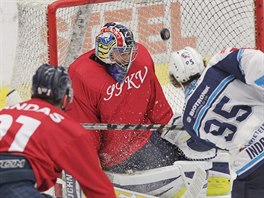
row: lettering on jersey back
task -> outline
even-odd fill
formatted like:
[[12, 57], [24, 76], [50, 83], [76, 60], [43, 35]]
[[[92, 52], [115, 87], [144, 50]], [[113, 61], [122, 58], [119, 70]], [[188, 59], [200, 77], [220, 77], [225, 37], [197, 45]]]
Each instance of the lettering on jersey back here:
[[254, 132], [252, 137], [248, 143], [248, 144], [244, 145], [246, 146], [246, 151], [250, 158], [250, 159], [254, 159], [255, 158], [259, 155], [264, 151], [264, 139], [263, 135], [264, 131], [264, 123]]
[[5, 107], [5, 109], [12, 109], [28, 111], [34, 111], [40, 113], [42, 113], [50, 117], [53, 122], [57, 123], [61, 122], [64, 118], [63, 116], [55, 112], [51, 112], [51, 109], [47, 107], [41, 108], [38, 105], [34, 104], [23, 103], [19, 103], [12, 106]]
[[264, 150], [264, 136], [263, 138], [259, 138], [261, 139], [257, 142], [253, 144], [248, 148], [247, 147], [246, 151], [251, 159], [255, 158], [256, 157], [261, 154]]

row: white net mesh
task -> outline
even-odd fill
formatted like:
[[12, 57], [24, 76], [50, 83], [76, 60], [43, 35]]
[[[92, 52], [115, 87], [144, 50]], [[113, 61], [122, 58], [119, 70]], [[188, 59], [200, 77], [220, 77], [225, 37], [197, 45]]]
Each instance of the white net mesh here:
[[[183, 103], [183, 96], [181, 91], [176, 89], [169, 85], [168, 72], [167, 66], [171, 52], [187, 46], [195, 47], [203, 55], [211, 55], [225, 47], [255, 47], [255, 31], [254, 0], [248, 0], [154, 0], [124, 0], [108, 3], [104, 3], [62, 8], [59, 8], [56, 13], [57, 19], [57, 40], [58, 48], [57, 52], [59, 65], [63, 65], [67, 67], [77, 56], [94, 47], [94, 39], [103, 24], [112, 21], [118, 21], [129, 27], [134, 33], [135, 39], [146, 46], [149, 50], [154, 60], [157, 74], [166, 96], [174, 111], [181, 111]], [[49, 61], [48, 51], [49, 47], [47, 43], [47, 31], [53, 27], [48, 27], [46, 20], [47, 6], [54, 1], [46, 0], [20, 0], [18, 4], [19, 18], [19, 37], [16, 56], [16, 63], [12, 79], [12, 86], [18, 89], [22, 98], [27, 100], [30, 96], [30, 84], [32, 76], [36, 68], [41, 64]], [[171, 38], [166, 41], [161, 40], [159, 33], [165, 27], [171, 30]], [[71, 40], [75, 41], [70, 44]], [[80, 16], [76, 17], [78, 13]]]

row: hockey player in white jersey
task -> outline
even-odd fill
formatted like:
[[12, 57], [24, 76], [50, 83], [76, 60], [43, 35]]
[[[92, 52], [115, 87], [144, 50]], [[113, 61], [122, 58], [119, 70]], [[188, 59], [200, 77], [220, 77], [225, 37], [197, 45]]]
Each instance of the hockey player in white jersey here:
[[235, 172], [237, 176], [233, 183], [232, 192], [232, 198], [246, 198], [251, 197], [258, 198], [263, 197], [264, 191], [264, 184], [263, 180], [264, 176], [264, 53], [258, 50], [250, 49], [241, 49], [229, 48], [223, 50], [211, 58], [204, 70], [204, 62], [201, 55], [193, 48], [188, 47], [173, 53], [169, 64], [170, 76], [175, 86], [185, 87], [186, 102], [182, 119], [185, 130], [194, 138], [198, 141], [202, 141], [206, 144], [228, 151], [231, 157], [231, 167]]

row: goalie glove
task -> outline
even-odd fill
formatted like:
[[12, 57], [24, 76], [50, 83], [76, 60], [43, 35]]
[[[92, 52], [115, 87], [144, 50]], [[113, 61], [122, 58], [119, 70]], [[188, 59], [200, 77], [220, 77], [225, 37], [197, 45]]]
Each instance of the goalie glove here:
[[181, 116], [177, 115], [175, 115], [168, 124], [171, 125], [175, 125], [182, 126], [182, 130], [171, 130], [163, 131], [161, 135], [162, 138], [173, 144], [177, 146], [179, 151], [182, 156], [189, 160], [197, 161], [201, 161], [208, 160], [215, 158], [217, 155], [217, 149], [212, 147], [205, 144], [201, 141], [196, 141], [184, 130], [183, 125], [181, 121]]

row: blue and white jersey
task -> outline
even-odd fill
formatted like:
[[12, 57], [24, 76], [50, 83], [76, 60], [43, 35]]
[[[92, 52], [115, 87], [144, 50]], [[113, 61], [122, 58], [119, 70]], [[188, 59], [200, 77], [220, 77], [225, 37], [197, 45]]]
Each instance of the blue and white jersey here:
[[248, 49], [241, 49], [233, 51], [229, 49], [229, 51], [223, 51], [212, 58], [208, 66], [205, 70], [202, 75], [196, 83], [195, 88], [189, 90], [186, 94], [186, 103], [183, 116], [183, 123], [186, 130], [194, 139], [198, 137], [214, 145], [219, 148], [227, 150], [236, 157], [234, 159], [234, 164], [237, 174], [241, 175], [245, 173], [249, 173], [263, 163], [264, 165], [264, 53], [258, 50]]

